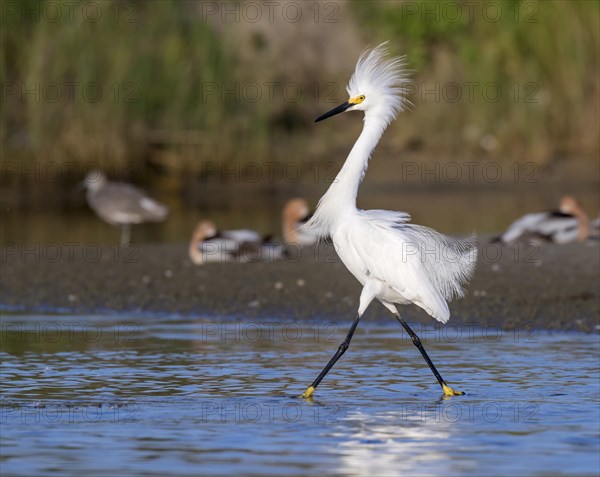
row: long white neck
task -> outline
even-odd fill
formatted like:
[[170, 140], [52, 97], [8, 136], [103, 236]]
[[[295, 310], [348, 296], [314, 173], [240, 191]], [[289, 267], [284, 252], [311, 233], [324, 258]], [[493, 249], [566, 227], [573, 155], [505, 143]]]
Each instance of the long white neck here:
[[366, 171], [369, 159], [373, 151], [380, 139], [387, 125], [385, 121], [380, 119], [376, 116], [366, 116], [363, 129], [352, 149], [342, 168], [329, 188], [319, 202], [317, 209], [307, 226], [317, 231], [320, 235], [325, 236], [331, 234], [338, 219], [348, 212], [355, 211], [358, 188]]

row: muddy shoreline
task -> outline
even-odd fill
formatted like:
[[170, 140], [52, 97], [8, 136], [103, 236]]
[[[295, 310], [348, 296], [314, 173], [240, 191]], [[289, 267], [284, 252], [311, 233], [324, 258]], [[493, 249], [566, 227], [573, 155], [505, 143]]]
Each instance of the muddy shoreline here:
[[[18, 313], [195, 315], [212, 319], [336, 320], [352, 320], [358, 305], [360, 285], [338, 260], [331, 246], [326, 244], [304, 250], [294, 258], [270, 263], [232, 263], [195, 266], [188, 260], [186, 244], [143, 244], [124, 251], [114, 247], [57, 247], [48, 249], [15, 245], [3, 245], [0, 284], [0, 306], [4, 314]], [[546, 245], [533, 248], [524, 246], [501, 248], [481, 237], [480, 252], [476, 271], [465, 297], [450, 304], [452, 324], [484, 327], [492, 325], [505, 329], [537, 329], [598, 332], [600, 311], [600, 242], [564, 245]], [[429, 325], [435, 324], [427, 315], [415, 306], [407, 306], [401, 311], [406, 318]], [[378, 304], [372, 304], [364, 317], [369, 320], [390, 320], [390, 315]]]

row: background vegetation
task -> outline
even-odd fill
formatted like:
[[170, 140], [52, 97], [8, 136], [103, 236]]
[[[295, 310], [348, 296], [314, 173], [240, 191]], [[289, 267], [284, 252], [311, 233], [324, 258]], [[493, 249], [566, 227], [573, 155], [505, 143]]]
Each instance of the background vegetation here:
[[205, 162], [238, 163], [277, 161], [324, 161], [346, 150], [361, 126], [356, 122], [326, 126], [336, 134], [315, 134], [311, 119], [345, 98], [344, 85], [362, 48], [388, 39], [392, 53], [405, 54], [414, 74], [413, 111], [396, 122], [382, 149], [419, 155], [422, 161], [475, 157], [506, 161], [534, 161], [542, 166], [577, 161], [584, 177], [597, 166], [599, 147], [600, 2], [589, 1], [400, 2], [294, 2], [303, 15], [294, 21], [281, 5], [270, 18], [264, 2], [253, 2], [262, 7], [259, 18], [245, 3], [223, 2], [129, 1], [80, 1], [70, 15], [69, 2], [49, 2], [61, 6], [58, 17], [46, 1], [2, 2], [2, 156], [3, 184], [12, 183], [32, 164], [97, 164], [109, 171], [132, 169], [127, 174], [138, 180], [160, 176], [186, 177], [202, 174]]

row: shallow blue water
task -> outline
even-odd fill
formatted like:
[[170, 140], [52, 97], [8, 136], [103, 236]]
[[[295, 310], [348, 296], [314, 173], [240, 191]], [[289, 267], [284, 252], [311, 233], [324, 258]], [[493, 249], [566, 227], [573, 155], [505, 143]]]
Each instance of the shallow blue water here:
[[468, 394], [442, 400], [440, 388], [409, 339], [398, 326], [361, 323], [349, 350], [322, 383], [312, 401], [297, 399], [335, 351], [350, 324], [281, 322], [269, 320], [240, 323], [164, 317], [6, 316], [2, 317], [1, 352], [2, 401], [1, 409], [1, 475], [116, 475], [165, 473], [227, 475], [597, 475], [600, 470], [600, 345], [598, 335], [544, 333], [529, 329], [502, 333], [497, 329], [415, 328], [446, 381]]

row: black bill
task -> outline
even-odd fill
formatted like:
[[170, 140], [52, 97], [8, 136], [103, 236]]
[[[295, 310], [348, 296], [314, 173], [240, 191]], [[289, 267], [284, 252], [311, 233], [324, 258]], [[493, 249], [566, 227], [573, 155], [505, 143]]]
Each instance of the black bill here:
[[338, 106], [318, 117], [314, 122], [318, 122], [328, 118], [345, 111], [350, 107], [354, 105], [352, 104], [347, 101], [342, 104]]

